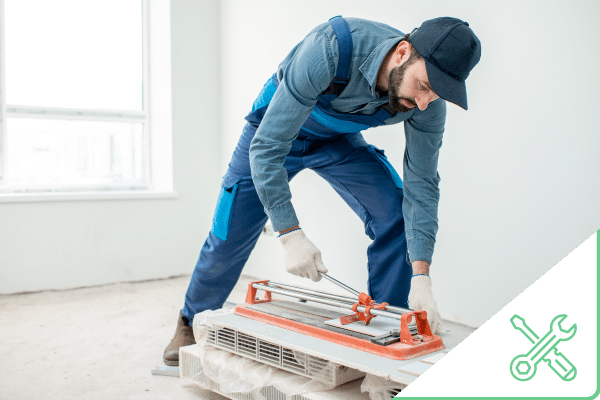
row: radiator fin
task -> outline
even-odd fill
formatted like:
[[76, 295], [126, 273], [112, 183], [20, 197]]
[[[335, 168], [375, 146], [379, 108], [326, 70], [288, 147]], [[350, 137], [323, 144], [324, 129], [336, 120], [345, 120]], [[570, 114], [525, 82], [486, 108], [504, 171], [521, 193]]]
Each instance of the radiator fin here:
[[224, 350], [294, 373], [310, 378], [314, 378], [322, 382], [336, 386], [363, 377], [365, 373], [339, 364], [276, 344], [266, 340], [260, 339], [250, 334], [224, 327], [209, 328], [207, 343]]

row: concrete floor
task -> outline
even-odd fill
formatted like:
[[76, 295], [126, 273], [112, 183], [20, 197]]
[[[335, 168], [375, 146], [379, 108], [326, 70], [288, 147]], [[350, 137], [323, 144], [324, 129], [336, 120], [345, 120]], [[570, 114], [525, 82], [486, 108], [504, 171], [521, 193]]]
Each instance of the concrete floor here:
[[[0, 400], [36, 399], [191, 399], [226, 399], [223, 396], [191, 386], [182, 386], [178, 377], [152, 376], [150, 370], [159, 365], [163, 365], [162, 354], [173, 335], [190, 276], [138, 283], [123, 283], [90, 288], [11, 295], [0, 295]], [[228, 300], [237, 303], [244, 302], [248, 279], [242, 278]]]

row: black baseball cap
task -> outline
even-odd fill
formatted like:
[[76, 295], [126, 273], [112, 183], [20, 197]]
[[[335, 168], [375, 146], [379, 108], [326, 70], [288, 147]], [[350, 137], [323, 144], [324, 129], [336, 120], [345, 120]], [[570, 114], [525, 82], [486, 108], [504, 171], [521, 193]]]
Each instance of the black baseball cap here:
[[457, 18], [441, 17], [426, 21], [412, 32], [409, 37], [411, 44], [424, 59], [429, 82], [434, 92], [445, 100], [454, 103], [466, 110], [468, 109], [467, 102], [466, 86], [465, 81], [471, 71], [479, 61], [481, 56], [481, 43], [470, 27], [468, 23]]

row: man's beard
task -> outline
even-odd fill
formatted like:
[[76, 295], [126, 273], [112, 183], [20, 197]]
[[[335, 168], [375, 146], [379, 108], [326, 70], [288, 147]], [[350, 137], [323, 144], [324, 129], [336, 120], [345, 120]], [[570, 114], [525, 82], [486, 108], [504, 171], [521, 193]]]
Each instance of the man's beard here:
[[[404, 79], [407, 68], [417, 59], [412, 56], [403, 64], [392, 69], [390, 72], [388, 80], [388, 93], [390, 105], [398, 112], [407, 112], [418, 106], [417, 105], [414, 100], [400, 95], [398, 91]], [[404, 100], [411, 104], [414, 107], [408, 107], [401, 103], [400, 100]]]

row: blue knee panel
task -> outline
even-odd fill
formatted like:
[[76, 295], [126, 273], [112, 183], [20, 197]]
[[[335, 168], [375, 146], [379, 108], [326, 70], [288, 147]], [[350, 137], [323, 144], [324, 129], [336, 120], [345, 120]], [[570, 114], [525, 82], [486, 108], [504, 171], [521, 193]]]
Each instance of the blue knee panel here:
[[216, 209], [213, 217], [212, 230], [213, 234], [218, 238], [224, 241], [227, 239], [231, 217], [231, 213], [240, 178], [240, 177], [233, 175], [226, 175], [224, 179], [217, 203]]

